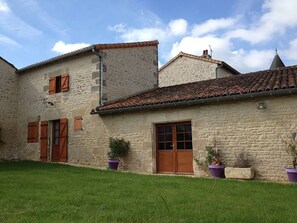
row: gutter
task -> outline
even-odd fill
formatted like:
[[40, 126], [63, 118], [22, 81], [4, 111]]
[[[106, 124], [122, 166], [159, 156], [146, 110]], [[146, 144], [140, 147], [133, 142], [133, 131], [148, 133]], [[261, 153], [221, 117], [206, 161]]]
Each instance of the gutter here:
[[100, 111], [100, 106], [96, 107], [97, 108], [90, 113], [91, 114], [107, 115], [116, 113], [129, 112], [145, 110], [160, 109], [178, 107], [186, 106], [201, 105], [212, 103], [223, 102], [234, 101], [236, 100], [247, 99], [263, 97], [276, 96], [280, 96], [292, 94], [296, 94], [297, 92], [297, 88], [290, 88], [288, 89], [283, 89], [266, 91], [250, 93], [233, 95], [222, 96], [202, 99], [187, 100], [183, 101], [175, 102], [164, 103], [148, 105], [129, 107], [117, 108], [119, 109], [104, 110]]
[[100, 101], [99, 102], [102, 107], [104, 105], [103, 100], [103, 59], [100, 53], [100, 49], [98, 53], [97, 54], [96, 49], [94, 45], [91, 52], [98, 56], [100, 65], [99, 68], [100, 83], [99, 98]]

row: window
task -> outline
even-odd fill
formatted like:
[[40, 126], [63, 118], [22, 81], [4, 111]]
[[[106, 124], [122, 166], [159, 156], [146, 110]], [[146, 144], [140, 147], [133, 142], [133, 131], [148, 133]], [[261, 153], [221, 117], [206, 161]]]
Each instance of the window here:
[[49, 80], [49, 94], [53, 94], [61, 92], [68, 92], [69, 90], [69, 74], [65, 74], [63, 75], [52, 77]]
[[75, 132], [81, 130], [82, 130], [82, 120], [83, 120], [82, 116], [76, 116], [78, 117], [74, 117], [74, 130]]
[[27, 135], [28, 133], [27, 142], [30, 143], [34, 143], [38, 142], [39, 127], [39, 123], [38, 121], [36, 122], [32, 122], [28, 123], [28, 131]]

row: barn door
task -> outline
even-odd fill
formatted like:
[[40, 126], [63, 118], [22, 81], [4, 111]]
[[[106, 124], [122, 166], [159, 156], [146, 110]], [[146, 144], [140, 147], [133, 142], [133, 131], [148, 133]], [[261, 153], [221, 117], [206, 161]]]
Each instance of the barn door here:
[[177, 123], [161, 124], [156, 126], [157, 148], [157, 171], [161, 173], [169, 173], [192, 174], [193, 172], [193, 160], [192, 143], [192, 139], [191, 122], [185, 122], [183, 123]]
[[67, 118], [63, 118], [63, 119], [53, 121], [52, 124], [52, 161], [55, 162], [67, 162], [67, 158], [68, 138], [68, 122]]
[[62, 118], [64, 119], [60, 119], [60, 162], [67, 162], [67, 156], [68, 138], [68, 119], [66, 118]]
[[41, 123], [41, 127], [40, 144], [40, 159], [42, 162], [46, 162], [47, 160], [47, 147], [48, 131], [48, 122], [46, 121], [42, 121]]

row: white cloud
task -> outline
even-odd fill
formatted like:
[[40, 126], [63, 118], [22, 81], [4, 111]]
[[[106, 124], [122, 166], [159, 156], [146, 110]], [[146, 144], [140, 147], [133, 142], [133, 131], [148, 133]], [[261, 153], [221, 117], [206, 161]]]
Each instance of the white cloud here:
[[153, 40], [157, 39], [160, 41], [164, 41], [176, 36], [180, 36], [186, 33], [188, 24], [186, 20], [182, 19], [175, 19], [177, 20], [172, 20], [168, 25], [164, 25], [162, 24], [158, 21], [156, 22], [154, 27], [138, 28], [140, 29], [134, 28], [129, 28], [125, 25], [121, 23], [113, 26], [109, 26], [108, 29], [116, 32], [121, 33], [121, 37], [125, 42], [142, 41]]
[[176, 42], [173, 46], [170, 52], [170, 57], [174, 57], [175, 56], [181, 51], [192, 54], [198, 55], [202, 55], [203, 50], [208, 49], [210, 44], [216, 56], [216, 57], [220, 58], [220, 56], [227, 52], [227, 51], [230, 47], [230, 42], [227, 40], [222, 38], [218, 38], [214, 36], [196, 37], [188, 36], [183, 38], [180, 42]]
[[108, 29], [108, 30], [117, 32], [122, 33], [126, 31], [126, 25], [121, 23], [119, 24], [117, 24], [113, 26], [109, 26]]
[[19, 45], [15, 40], [14, 42], [14, 40], [0, 34], [0, 43], [2, 43], [6, 45], [20, 46]]
[[133, 29], [128, 31], [124, 31], [126, 32], [121, 35], [122, 39], [127, 42], [140, 41], [154, 40], [157, 39], [162, 40], [166, 38], [166, 33], [164, 30], [157, 28], [145, 28], [141, 29]]
[[182, 35], [186, 33], [188, 24], [186, 20], [182, 19], [175, 19], [177, 20], [173, 20], [169, 23], [168, 27], [171, 33], [175, 36]]
[[41, 34], [41, 31], [33, 27], [22, 20], [17, 16], [11, 10], [5, 2], [5, 1], [0, 0], [0, 26], [1, 30], [4, 30], [14, 36], [17, 36], [21, 38], [30, 38], [38, 36]]
[[10, 12], [10, 8], [9, 7], [5, 1], [2, 1], [0, 0], [0, 12]]
[[67, 44], [62, 41], [58, 41], [58, 43], [57, 41], [52, 49], [52, 51], [59, 53], [59, 54], [63, 54], [77, 50], [85, 47], [90, 46], [90, 44], [84, 43], [68, 44]]
[[297, 62], [297, 38], [296, 38], [292, 40], [291, 40], [289, 44], [289, 48], [287, 50], [281, 51], [281, 54], [283, 54], [283, 56], [290, 60], [293, 60], [296, 64]]
[[263, 6], [264, 14], [259, 18], [259, 22], [255, 24], [251, 24], [251, 26], [247, 28], [243, 28], [234, 30], [226, 34], [230, 38], [238, 38], [254, 44], [269, 40], [276, 34], [282, 35], [288, 28], [297, 26], [297, 15], [296, 11], [297, 5], [297, 0], [281, 0], [283, 1], [275, 0], [266, 0]]
[[199, 36], [214, 32], [215, 31], [228, 28], [233, 26], [237, 20], [236, 18], [221, 18], [219, 19], [210, 19], [203, 23], [198, 25], [195, 25], [192, 31], [192, 35], [195, 36]]

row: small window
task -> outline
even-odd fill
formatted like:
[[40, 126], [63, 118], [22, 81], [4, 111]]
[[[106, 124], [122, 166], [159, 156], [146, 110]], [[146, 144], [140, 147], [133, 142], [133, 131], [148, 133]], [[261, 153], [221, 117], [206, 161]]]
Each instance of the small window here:
[[74, 117], [74, 130], [75, 132], [81, 130], [82, 130], [82, 120], [83, 120], [82, 116], [76, 116], [78, 117]]
[[39, 123], [38, 121], [36, 122], [32, 122], [28, 123], [28, 131], [27, 135], [28, 133], [27, 142], [30, 143], [34, 143], [38, 142], [39, 127]]
[[69, 90], [69, 74], [65, 74], [63, 75], [52, 77], [49, 80], [49, 94], [53, 94], [61, 92], [68, 92]]
[[56, 88], [55, 93], [57, 93], [61, 92], [61, 76], [57, 76], [56, 79], [56, 86], [55, 90]]

